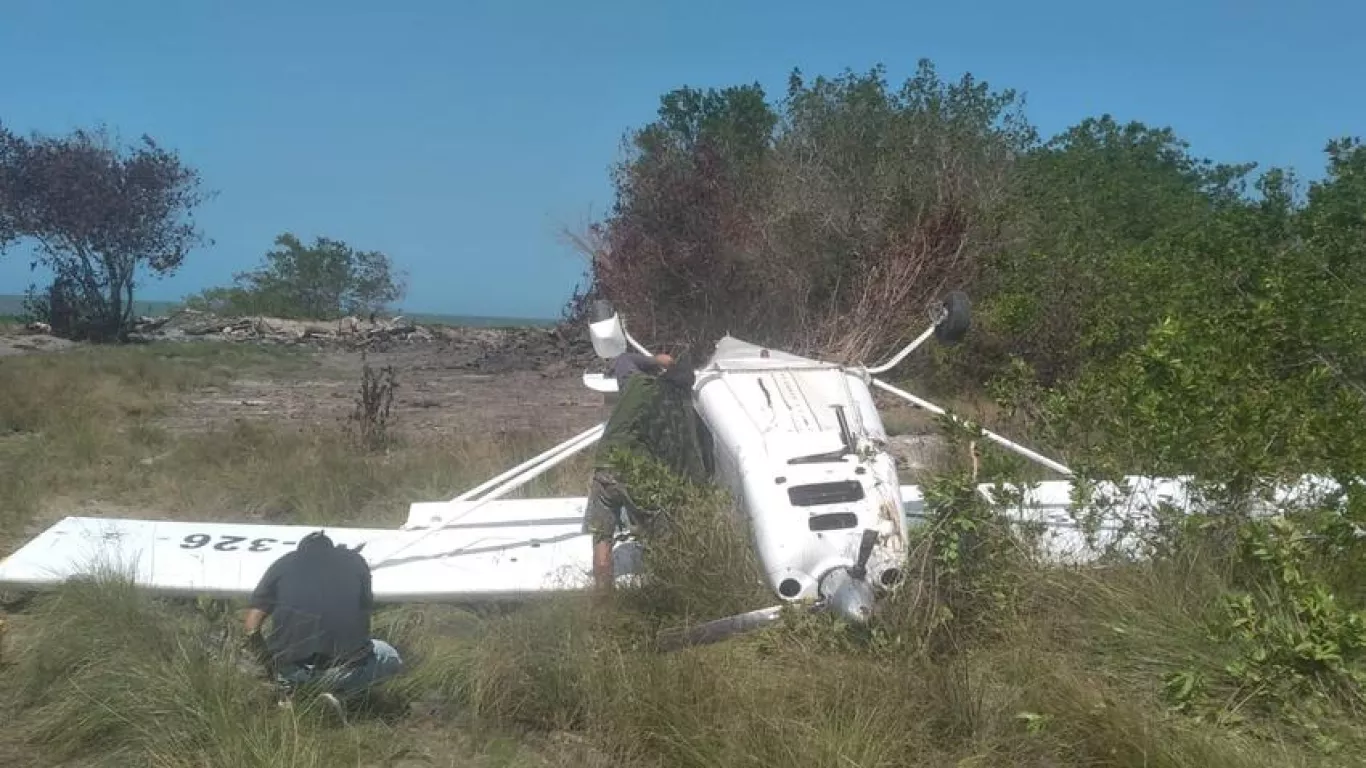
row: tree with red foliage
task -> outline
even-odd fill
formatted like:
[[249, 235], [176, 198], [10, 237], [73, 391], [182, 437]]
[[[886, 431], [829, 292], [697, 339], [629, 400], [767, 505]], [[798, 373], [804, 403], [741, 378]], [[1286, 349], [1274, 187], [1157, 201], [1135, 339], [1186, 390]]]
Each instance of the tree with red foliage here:
[[591, 296], [612, 300], [646, 339], [705, 355], [706, 345], [725, 332], [792, 350], [856, 361], [880, 356], [924, 328], [926, 307], [944, 291], [970, 281], [980, 256], [998, 247], [1004, 233], [999, 215], [1009, 166], [1034, 140], [1032, 129], [1011, 111], [1014, 92], [994, 93], [967, 75], [958, 83], [943, 84], [928, 61], [898, 92], [888, 87], [881, 69], [808, 83], [794, 72], [784, 102], [770, 107], [758, 85], [704, 92], [685, 87], [663, 97], [657, 120], [633, 134], [633, 153], [615, 171], [617, 202], [609, 217], [577, 242], [591, 257]]
[[36, 303], [56, 332], [69, 337], [101, 341], [124, 340], [133, 322], [133, 300], [139, 268], [146, 267], [159, 276], [173, 274], [202, 237], [188, 216], [202, 200], [197, 172], [183, 164], [175, 152], [162, 148], [149, 136], [130, 148], [119, 148], [103, 129], [95, 131], [78, 130], [67, 136], [19, 136], [0, 128], [0, 249], [15, 242], [32, 242], [36, 252], [35, 264], [47, 265], [55, 275], [48, 298]]

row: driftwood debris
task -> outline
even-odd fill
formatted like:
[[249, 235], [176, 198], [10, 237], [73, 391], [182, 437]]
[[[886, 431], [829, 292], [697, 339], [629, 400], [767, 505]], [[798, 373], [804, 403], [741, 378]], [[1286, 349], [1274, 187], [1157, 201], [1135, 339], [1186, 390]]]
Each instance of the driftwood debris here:
[[381, 352], [421, 344], [434, 344], [442, 349], [442, 366], [492, 373], [520, 370], [540, 370], [550, 367], [555, 375], [601, 365], [586, 334], [570, 326], [470, 327], [419, 324], [402, 316], [384, 319], [348, 317], [333, 321], [295, 320], [261, 316], [225, 317], [201, 311], [183, 309], [168, 316], [138, 318], [132, 336], [136, 341], [214, 341], [276, 345], [302, 345], [331, 349]]
[[426, 341], [439, 337], [440, 331], [420, 326], [402, 317], [374, 321], [352, 317], [332, 321], [298, 320], [258, 316], [224, 318], [212, 314], [190, 310], [182, 310], [169, 316], [153, 318], [139, 318], [135, 324], [134, 335], [149, 338], [163, 339], [183, 337], [283, 343], [331, 342], [354, 346], [366, 346], [377, 340]]
[[[420, 324], [402, 316], [382, 319], [348, 317], [332, 321], [296, 320], [262, 316], [232, 317], [183, 308], [164, 316], [137, 318], [127, 341], [136, 343], [199, 342], [292, 346], [347, 352], [398, 353], [408, 350], [418, 354], [411, 364], [492, 375], [521, 371], [538, 371], [544, 377], [578, 376], [578, 372], [604, 368], [583, 328], [568, 322], [547, 326], [508, 326]], [[79, 343], [52, 336], [48, 327], [36, 323], [0, 336], [0, 356], [74, 348]]]

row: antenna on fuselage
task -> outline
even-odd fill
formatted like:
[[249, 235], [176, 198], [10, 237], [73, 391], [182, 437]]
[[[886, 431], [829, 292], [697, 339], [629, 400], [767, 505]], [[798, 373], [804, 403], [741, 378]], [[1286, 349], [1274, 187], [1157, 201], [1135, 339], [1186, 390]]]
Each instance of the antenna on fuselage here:
[[847, 454], [852, 454], [856, 453], [856, 448], [853, 436], [848, 424], [848, 421], [842, 404], [836, 404], [831, 406], [835, 411], [841, 434], [841, 438]]

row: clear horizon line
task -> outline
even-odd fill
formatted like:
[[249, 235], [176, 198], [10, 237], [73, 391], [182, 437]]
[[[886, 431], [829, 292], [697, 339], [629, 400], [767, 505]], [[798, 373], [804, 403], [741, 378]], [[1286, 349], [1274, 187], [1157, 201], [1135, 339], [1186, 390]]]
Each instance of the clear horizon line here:
[[[559, 314], [542, 316], [514, 314], [488, 314], [473, 312], [456, 312], [428, 309], [396, 307], [385, 312], [394, 316], [423, 315], [450, 318], [469, 318], [499, 320], [523, 320], [543, 322], [558, 322], [563, 319]], [[185, 304], [185, 299], [174, 299], [143, 297], [135, 297], [134, 304], [143, 303], [181, 305]], [[25, 293], [0, 293], [0, 299], [11, 299], [22, 301], [27, 297]]]

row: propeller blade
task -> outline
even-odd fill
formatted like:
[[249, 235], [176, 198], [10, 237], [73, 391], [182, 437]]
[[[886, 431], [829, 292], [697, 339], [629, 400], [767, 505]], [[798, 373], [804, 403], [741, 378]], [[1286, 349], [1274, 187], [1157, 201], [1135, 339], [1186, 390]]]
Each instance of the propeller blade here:
[[773, 606], [713, 620], [689, 627], [666, 630], [658, 638], [661, 649], [671, 651], [683, 648], [714, 643], [767, 626], [779, 620], [784, 605]]
[[849, 574], [860, 581], [866, 577], [866, 566], [877, 540], [878, 534], [876, 530], [870, 528], [864, 530], [862, 536], [856, 561]]

